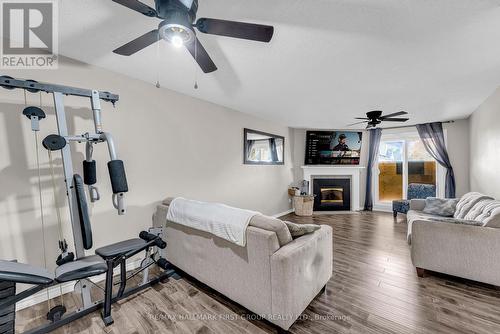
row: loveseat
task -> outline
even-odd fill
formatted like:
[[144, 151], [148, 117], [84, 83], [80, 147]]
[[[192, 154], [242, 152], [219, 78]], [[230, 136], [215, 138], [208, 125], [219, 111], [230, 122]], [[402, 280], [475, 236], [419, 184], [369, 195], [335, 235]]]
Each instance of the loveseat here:
[[333, 244], [331, 227], [322, 225], [320, 229], [292, 240], [291, 234], [282, 220], [261, 215], [254, 216], [250, 221], [246, 234], [246, 245], [242, 247], [206, 232], [171, 222], [166, 219], [171, 198], [158, 205], [153, 217], [153, 226], [164, 227], [167, 242], [166, 259], [181, 270], [265, 319], [285, 330], [289, 328], [324, 287], [332, 275], [333, 267]]
[[500, 252], [500, 201], [496, 200], [491, 197], [475, 192], [471, 192], [461, 197], [458, 201], [453, 216], [447, 217], [425, 213], [426, 200], [420, 199], [410, 200], [410, 210], [407, 215], [408, 225], [408, 232], [407, 236], [411, 249], [411, 257], [413, 265], [417, 268], [417, 275], [423, 276], [427, 270], [443, 273], [490, 284], [500, 286], [500, 263], [496, 257]]

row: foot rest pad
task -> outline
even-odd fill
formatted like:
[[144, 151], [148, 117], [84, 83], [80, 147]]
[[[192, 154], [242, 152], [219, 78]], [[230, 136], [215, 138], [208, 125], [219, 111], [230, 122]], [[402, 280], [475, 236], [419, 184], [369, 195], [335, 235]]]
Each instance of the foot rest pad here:
[[97, 249], [95, 253], [105, 259], [114, 258], [127, 253], [134, 250], [140, 249], [145, 246], [147, 242], [138, 238], [134, 238], [136, 239], [131, 239], [120, 242]]

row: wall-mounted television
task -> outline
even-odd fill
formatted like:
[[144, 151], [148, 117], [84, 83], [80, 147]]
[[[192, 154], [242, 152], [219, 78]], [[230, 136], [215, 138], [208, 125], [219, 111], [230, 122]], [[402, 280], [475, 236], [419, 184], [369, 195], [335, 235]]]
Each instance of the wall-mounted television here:
[[362, 132], [346, 131], [306, 131], [306, 141], [305, 164], [308, 165], [359, 165], [360, 161], [362, 138]]

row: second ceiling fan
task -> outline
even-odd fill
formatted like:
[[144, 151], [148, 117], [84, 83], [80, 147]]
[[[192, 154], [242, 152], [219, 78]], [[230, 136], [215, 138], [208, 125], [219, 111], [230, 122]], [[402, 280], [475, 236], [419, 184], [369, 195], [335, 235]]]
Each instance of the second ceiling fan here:
[[378, 125], [385, 121], [394, 122], [405, 122], [409, 120], [409, 118], [399, 118], [395, 117], [409, 114], [407, 112], [403, 111], [398, 112], [382, 116], [382, 111], [377, 110], [371, 111], [366, 113], [366, 117], [361, 118], [357, 117], [354, 119], [364, 120], [359, 122], [347, 125], [352, 126], [360, 124], [367, 123], [367, 128], [374, 128]]
[[270, 43], [275, 29], [271, 26], [223, 20], [208, 18], [200, 18], [196, 21], [196, 16], [198, 8], [198, 0], [155, 0], [155, 9], [137, 0], [111, 0], [126, 7], [150, 17], [155, 17], [162, 20], [157, 28], [112, 51], [123, 56], [129, 56], [163, 39], [177, 47], [186, 47], [201, 68], [204, 73], [209, 73], [218, 69], [196, 36], [194, 28], [203, 33]]

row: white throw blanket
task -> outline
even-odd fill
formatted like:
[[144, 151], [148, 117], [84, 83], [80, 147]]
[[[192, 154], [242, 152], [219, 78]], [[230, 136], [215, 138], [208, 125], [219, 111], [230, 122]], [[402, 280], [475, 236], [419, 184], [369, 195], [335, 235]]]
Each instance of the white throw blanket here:
[[223, 204], [215, 203], [208, 203], [192, 200], [185, 199], [180, 197], [175, 199], [170, 203], [166, 220], [200, 230], [205, 231], [231, 242], [241, 246], [246, 246], [246, 229], [252, 217], [259, 214], [258, 212], [231, 207]]

